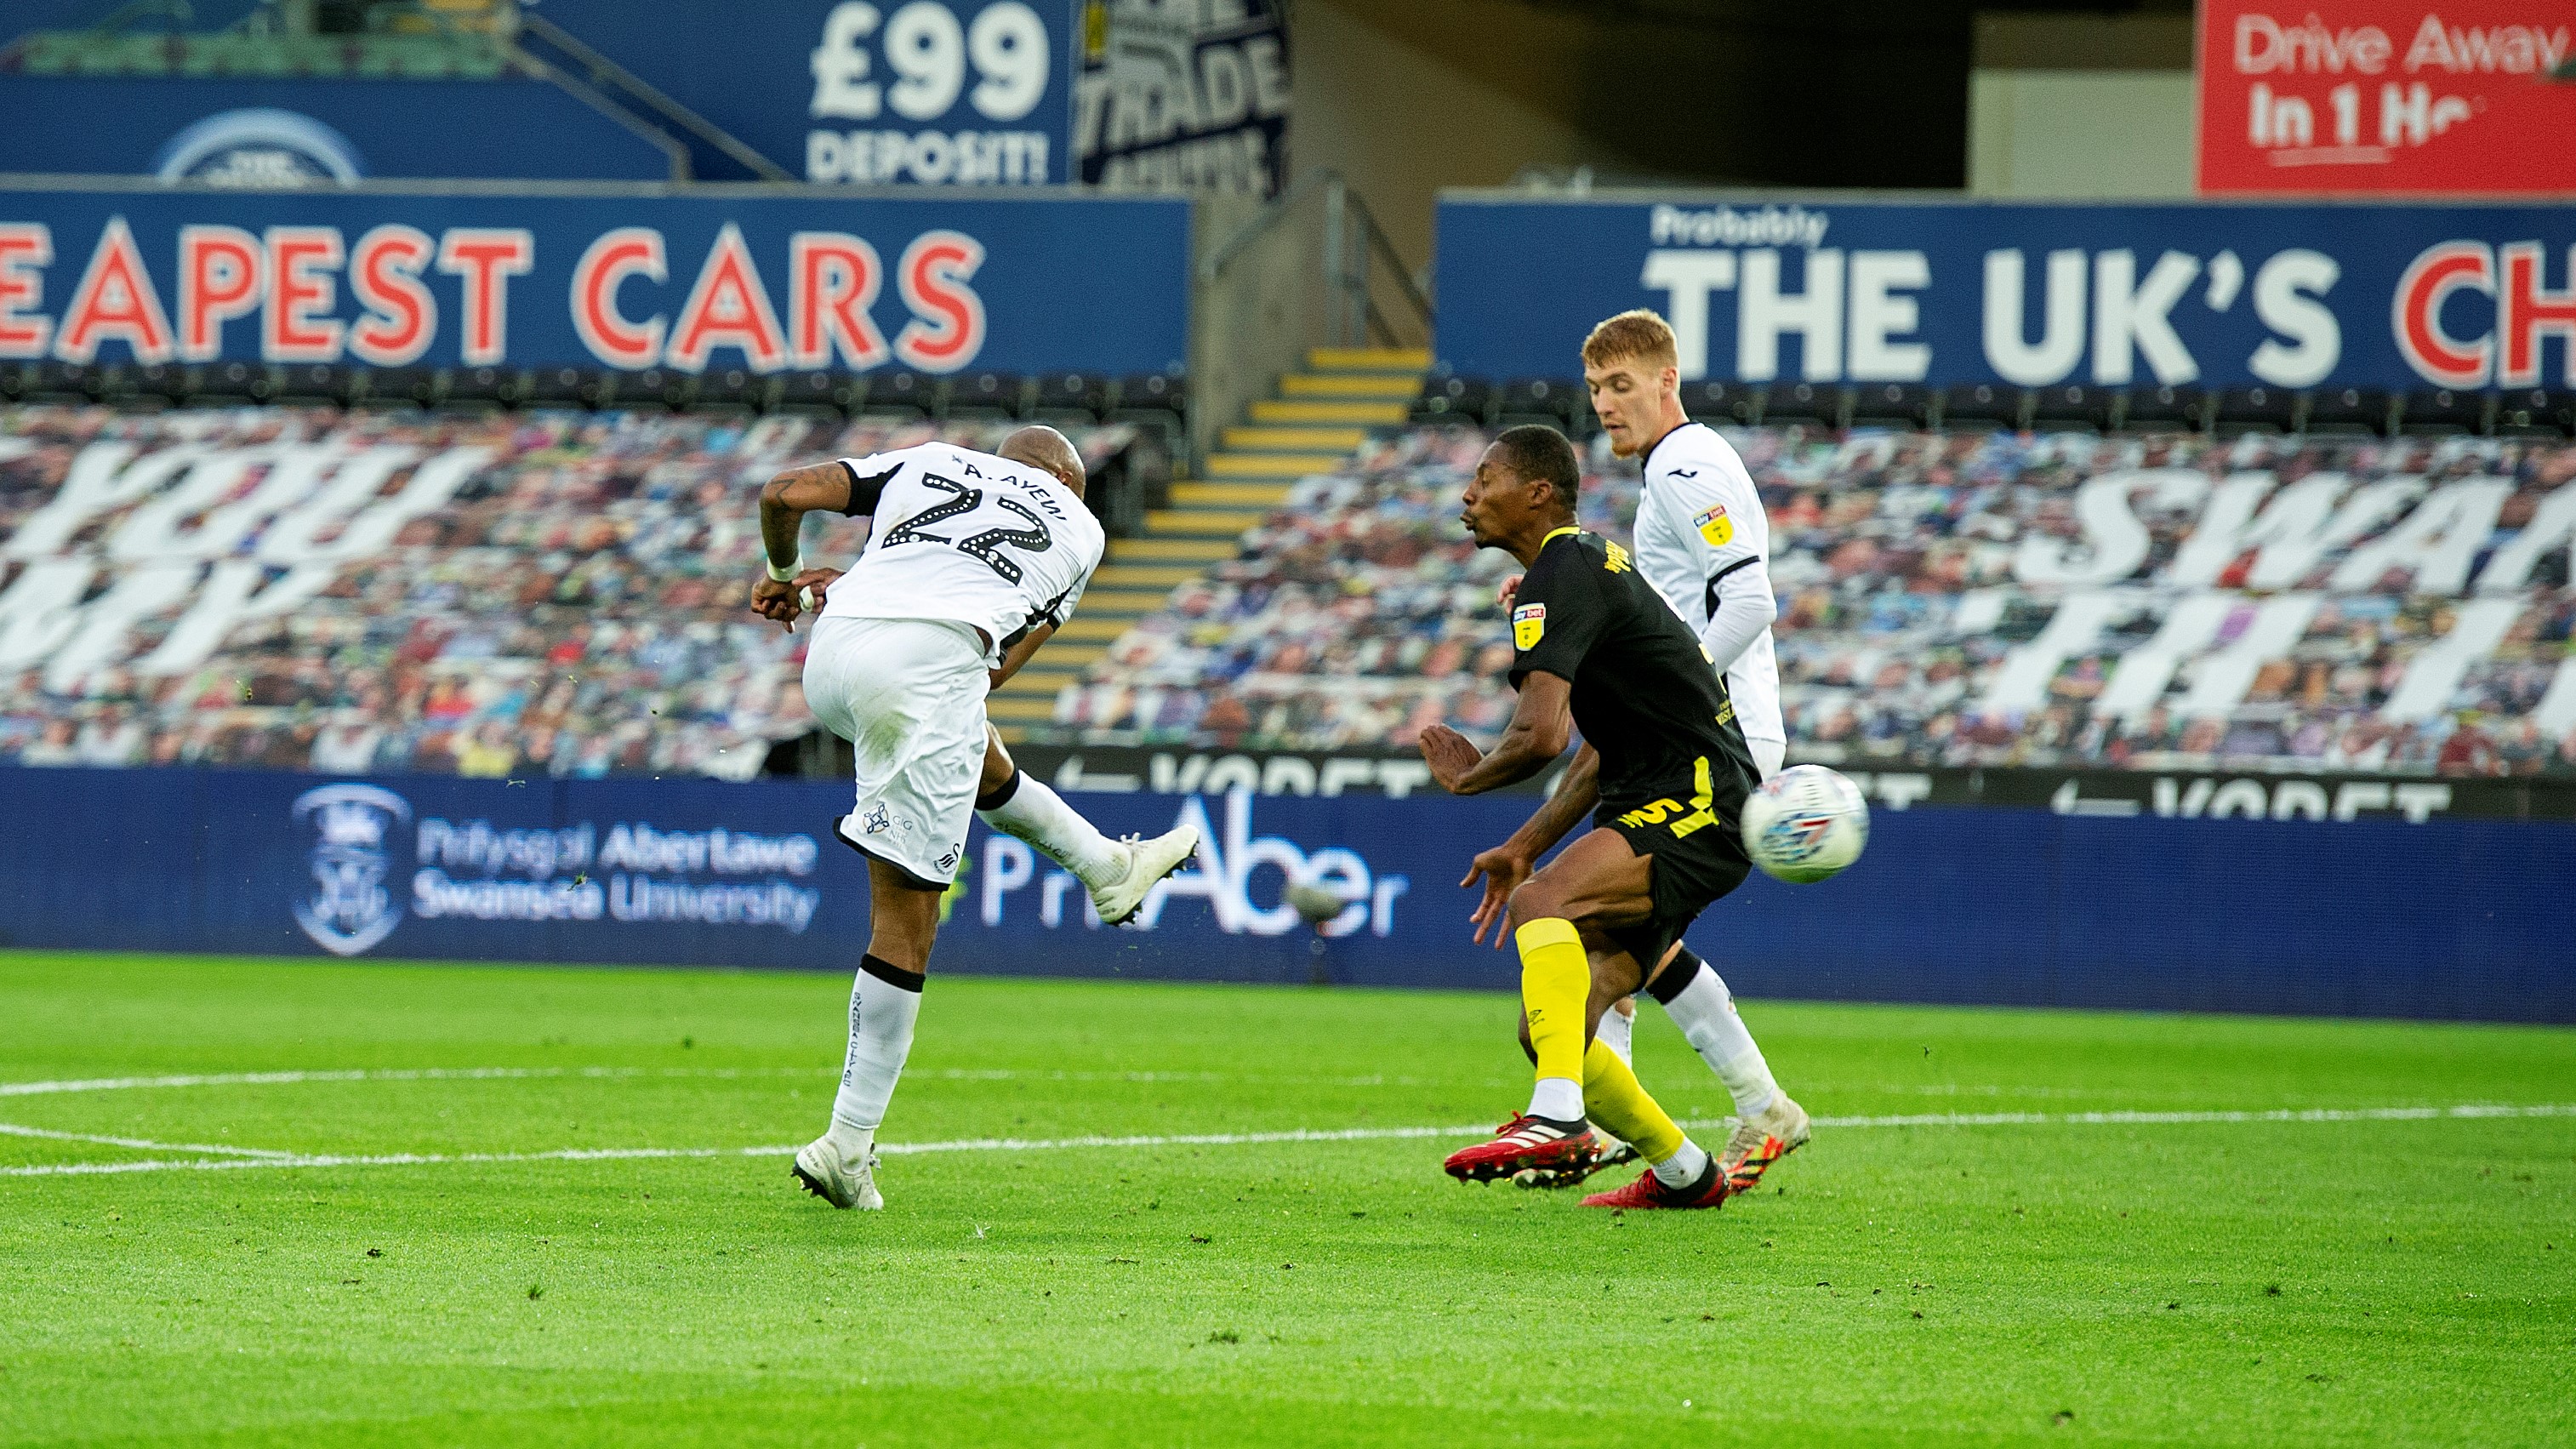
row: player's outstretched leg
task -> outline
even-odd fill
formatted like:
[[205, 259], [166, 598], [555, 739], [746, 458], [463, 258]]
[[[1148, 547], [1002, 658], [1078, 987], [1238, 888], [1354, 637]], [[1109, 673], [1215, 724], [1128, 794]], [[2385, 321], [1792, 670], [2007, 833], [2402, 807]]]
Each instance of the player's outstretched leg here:
[[1728, 1195], [1727, 1181], [1716, 1159], [1695, 1143], [1645, 1091], [1628, 1065], [1597, 1039], [1586, 1054], [1584, 1088], [1587, 1111], [1611, 1130], [1626, 1138], [1652, 1166], [1626, 1188], [1585, 1197], [1582, 1205], [1589, 1207], [1660, 1209], [1698, 1209], [1719, 1207]]
[[1738, 1122], [1719, 1158], [1732, 1194], [1751, 1192], [1768, 1168], [1809, 1140], [1812, 1130], [1807, 1112], [1780, 1090], [1759, 1047], [1743, 1023], [1720, 975], [1687, 947], [1677, 944], [1647, 988], [1733, 1096]]
[[924, 968], [936, 929], [939, 892], [915, 885], [885, 861], [870, 859], [872, 940], [853, 984], [844, 1073], [834, 1101], [829, 1131], [797, 1152], [792, 1172], [808, 1191], [843, 1209], [878, 1210], [884, 1199], [875, 1182], [874, 1141], [912, 1044], [925, 982]]
[[1199, 832], [1187, 825], [1148, 840], [1134, 837], [1112, 842], [1047, 786], [1019, 771], [988, 725], [987, 750], [975, 808], [988, 825], [1033, 846], [1082, 881], [1101, 920], [1116, 926], [1134, 919], [1153, 886], [1183, 866], [1195, 853]]

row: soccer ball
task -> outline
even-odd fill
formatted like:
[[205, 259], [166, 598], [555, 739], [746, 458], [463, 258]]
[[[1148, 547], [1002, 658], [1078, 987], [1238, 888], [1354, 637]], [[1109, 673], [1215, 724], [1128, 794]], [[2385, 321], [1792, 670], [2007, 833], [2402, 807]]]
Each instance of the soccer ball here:
[[1822, 881], [1844, 870], [1860, 856], [1868, 838], [1869, 815], [1863, 795], [1850, 779], [1822, 765], [1797, 765], [1772, 776], [1747, 798], [1741, 823], [1744, 845], [1752, 862], [1771, 876], [1793, 884]]

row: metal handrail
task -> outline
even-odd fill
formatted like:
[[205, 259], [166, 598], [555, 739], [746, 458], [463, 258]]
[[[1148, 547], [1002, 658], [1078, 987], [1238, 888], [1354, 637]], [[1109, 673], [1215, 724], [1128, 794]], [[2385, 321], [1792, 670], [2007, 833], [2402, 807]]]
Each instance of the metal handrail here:
[[1246, 250], [1273, 231], [1301, 201], [1319, 189], [1325, 193], [1326, 211], [1322, 264], [1327, 288], [1335, 294], [1329, 329], [1334, 344], [1373, 340], [1391, 344], [1398, 339], [1392, 324], [1371, 293], [1369, 264], [1372, 256], [1384, 256], [1404, 300], [1419, 317], [1426, 336], [1433, 330], [1435, 310], [1367, 205], [1337, 168], [1313, 168], [1302, 175], [1286, 190], [1211, 251], [1200, 266], [1201, 282], [1213, 282]]
[[[532, 34], [563, 51], [591, 72], [592, 82], [609, 82], [751, 171], [762, 180], [792, 182], [798, 178], [702, 116], [542, 16], [522, 10], [515, 22], [520, 33]], [[514, 42], [511, 49], [518, 54], [528, 53]]]

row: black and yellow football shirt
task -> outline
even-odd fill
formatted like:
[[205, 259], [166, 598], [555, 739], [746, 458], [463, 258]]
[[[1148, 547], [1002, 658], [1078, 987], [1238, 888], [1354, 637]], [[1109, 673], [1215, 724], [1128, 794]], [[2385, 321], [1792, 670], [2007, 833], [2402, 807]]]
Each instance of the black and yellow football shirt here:
[[1569, 682], [1574, 723], [1601, 756], [1600, 789], [1604, 813], [1660, 797], [1689, 799], [1706, 791], [1721, 817], [1733, 823], [1758, 777], [1721, 674], [1712, 668], [1699, 642], [1655, 590], [1636, 573], [1625, 550], [1615, 543], [1569, 526], [1548, 535], [1514, 599], [1511, 617], [1516, 657], [1508, 678], [1516, 689], [1531, 671], [1545, 671]]

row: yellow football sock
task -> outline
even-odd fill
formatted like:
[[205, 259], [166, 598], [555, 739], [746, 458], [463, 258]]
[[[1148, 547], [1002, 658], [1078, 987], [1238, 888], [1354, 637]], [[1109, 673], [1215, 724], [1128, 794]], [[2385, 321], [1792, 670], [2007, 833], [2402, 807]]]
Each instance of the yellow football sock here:
[[1595, 1039], [1584, 1057], [1583, 1094], [1586, 1113], [1613, 1133], [1635, 1146], [1650, 1163], [1660, 1164], [1670, 1159], [1686, 1140], [1683, 1131], [1645, 1091], [1629, 1066], [1605, 1043]]
[[1514, 937], [1523, 964], [1522, 985], [1524, 1008], [1535, 1058], [1537, 1079], [1584, 1080], [1585, 1009], [1590, 987], [1590, 967], [1578, 934], [1570, 920], [1544, 917], [1521, 926]]

